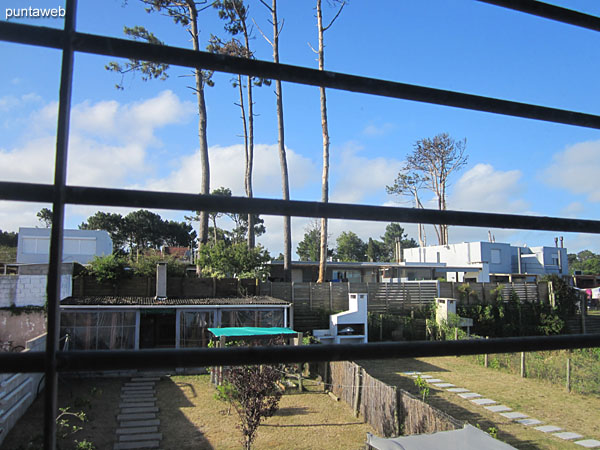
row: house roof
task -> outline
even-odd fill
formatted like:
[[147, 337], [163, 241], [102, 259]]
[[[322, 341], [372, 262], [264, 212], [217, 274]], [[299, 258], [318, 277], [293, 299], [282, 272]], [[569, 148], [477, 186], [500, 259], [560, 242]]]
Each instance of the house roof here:
[[85, 296], [83, 297], [68, 297], [61, 301], [61, 306], [220, 306], [269, 305], [286, 306], [290, 304], [286, 301], [267, 296], [242, 297], [228, 298], [195, 298], [173, 297], [163, 298], [147, 297], [125, 296]]

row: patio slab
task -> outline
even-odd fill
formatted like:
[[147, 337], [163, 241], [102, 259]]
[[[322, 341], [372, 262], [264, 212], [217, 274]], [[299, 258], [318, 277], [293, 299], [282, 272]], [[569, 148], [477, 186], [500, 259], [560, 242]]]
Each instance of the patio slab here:
[[120, 421], [130, 421], [143, 420], [156, 419], [156, 414], [154, 413], [129, 413], [125, 414], [120, 414], [117, 416], [117, 420]]
[[500, 413], [503, 412], [510, 411], [513, 409], [504, 405], [493, 405], [491, 406], [485, 406], [485, 409], [490, 410], [488, 411]]
[[124, 414], [147, 413], [157, 413], [159, 410], [159, 408], [155, 406], [151, 406], [149, 407], [139, 407], [125, 408], [121, 408], [121, 413]]
[[600, 447], [600, 441], [595, 439], [588, 439], [584, 440], [576, 441], [574, 443], [578, 445], [582, 446], [586, 448], [596, 448]]
[[470, 401], [474, 403], [474, 404], [481, 405], [487, 405], [496, 404], [497, 402], [491, 399], [485, 398], [477, 398]]
[[138, 442], [119, 442], [114, 445], [113, 450], [119, 450], [140, 449], [155, 448], [159, 448], [159, 441], [140, 441]]
[[524, 425], [529, 426], [534, 425], [538, 425], [542, 423], [540, 420], [532, 418], [524, 418], [526, 419], [522, 419], [515, 421], [517, 422]]
[[158, 419], [148, 419], [144, 420], [124, 420], [120, 422], [120, 428], [134, 427], [157, 426], [161, 425], [160, 424], [160, 420]]
[[514, 411], [513, 412], [509, 412], [501, 413], [502, 416], [512, 420], [526, 418], [530, 417], [529, 416], [523, 413]]
[[541, 426], [535, 427], [536, 430], [546, 433], [549, 433], [562, 430], [562, 428], [552, 425], [545, 425]]
[[118, 428], [116, 431], [117, 435], [126, 434], [134, 434], [149, 433], [153, 433], [158, 432], [158, 426], [145, 426], [143, 427], [136, 427]]
[[469, 392], [469, 390], [464, 388], [456, 387], [458, 388], [452, 388], [446, 390], [449, 392], [460, 393]]
[[465, 393], [459, 393], [458, 395], [462, 398], [466, 399], [470, 399], [482, 397], [481, 394], [476, 393], [472, 392], [469, 392]]
[[450, 383], [436, 383], [433, 385], [439, 388], [450, 388], [455, 386], [454, 384]]
[[562, 432], [558, 433], [553, 433], [553, 436], [555, 436], [561, 439], [566, 440], [570, 440], [579, 439], [583, 437], [583, 436], [577, 433], [571, 432]]
[[119, 406], [121, 408], [141, 408], [152, 407], [156, 406], [154, 401], [149, 401], [151, 402], [128, 402], [120, 403]]

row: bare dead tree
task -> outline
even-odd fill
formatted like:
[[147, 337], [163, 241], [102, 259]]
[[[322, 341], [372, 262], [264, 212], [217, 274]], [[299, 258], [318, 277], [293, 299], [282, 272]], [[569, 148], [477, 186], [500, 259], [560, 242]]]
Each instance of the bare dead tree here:
[[[327, 203], [329, 190], [329, 150], [330, 142], [328, 126], [326, 91], [324, 87], [320, 87], [321, 122], [322, 126], [323, 146], [322, 196], [322, 202]], [[324, 33], [330, 28], [341, 13], [346, 3], [345, 1], [335, 0], [331, 2], [339, 5], [339, 9], [329, 24], [325, 26], [323, 22], [322, 5], [322, 0], [316, 0], [318, 36], [319, 45], [317, 53], [318, 57], [319, 70], [325, 70], [324, 55]], [[321, 283], [325, 281], [327, 254], [327, 231], [328, 223], [327, 218], [321, 218], [321, 225], [320, 255], [319, 260], [319, 276], [317, 282]]]
[[[452, 138], [446, 133], [441, 133], [432, 138], [419, 139], [414, 145], [413, 151], [406, 159], [405, 171], [410, 174], [417, 174], [423, 182], [424, 186], [436, 195], [438, 210], [447, 210], [446, 197], [447, 189], [450, 185], [450, 176], [466, 165], [468, 157], [465, 153], [466, 145], [466, 139], [458, 141]], [[440, 246], [448, 244], [448, 225], [440, 224], [435, 226]]]
[[[275, 86], [278, 132], [278, 150], [280, 163], [282, 190], [282, 196], [283, 200], [290, 200], [289, 185], [289, 180], [287, 160], [285, 145], [282, 88], [281, 80], [275, 80]], [[270, 41], [261, 30], [261, 34], [273, 48], [273, 60], [277, 65], [279, 62], [279, 37], [283, 27], [283, 20], [280, 25], [277, 14], [277, 0], [273, 0], [270, 7], [264, 0], [260, 0], [263, 5], [271, 12], [271, 18], [270, 22], [273, 27], [273, 37]], [[283, 216], [283, 223], [284, 245], [284, 277], [285, 281], [291, 281], [291, 257], [292, 251], [291, 228], [291, 216]]]

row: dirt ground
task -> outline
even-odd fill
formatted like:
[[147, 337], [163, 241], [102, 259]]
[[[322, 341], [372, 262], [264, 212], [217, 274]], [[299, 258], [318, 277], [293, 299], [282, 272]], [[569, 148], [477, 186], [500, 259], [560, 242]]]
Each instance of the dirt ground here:
[[[466, 358], [445, 357], [441, 358], [430, 358], [366, 361], [357, 361], [370, 373], [385, 382], [405, 389], [414, 394], [419, 394], [412, 378], [401, 374], [406, 371], [420, 371], [480, 394], [544, 422], [561, 427], [567, 431], [577, 432], [587, 438], [600, 439], [600, 397], [593, 395], [581, 395], [569, 393], [557, 386], [539, 380], [529, 379], [476, 365]], [[430, 386], [429, 403], [437, 407], [458, 419], [477, 425], [486, 430], [490, 427], [498, 428], [498, 438], [519, 449], [581, 449], [582, 447], [538, 431], [512, 421], [445, 390]]]

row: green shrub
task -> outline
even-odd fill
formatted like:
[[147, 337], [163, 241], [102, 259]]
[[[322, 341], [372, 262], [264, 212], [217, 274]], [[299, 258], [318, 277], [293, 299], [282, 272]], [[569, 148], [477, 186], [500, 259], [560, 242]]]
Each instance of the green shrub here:
[[152, 277], [156, 275], [156, 267], [159, 262], [167, 262], [167, 275], [171, 277], [183, 277], [186, 273], [187, 264], [179, 261], [174, 256], [164, 256], [157, 254], [155, 255], [142, 255], [135, 261], [130, 264], [133, 271], [133, 276]]
[[109, 282], [116, 283], [120, 280], [128, 276], [128, 273], [126, 269], [127, 265], [127, 261], [123, 256], [110, 255], [101, 257], [95, 256], [87, 270], [88, 273], [96, 278], [100, 282]]

